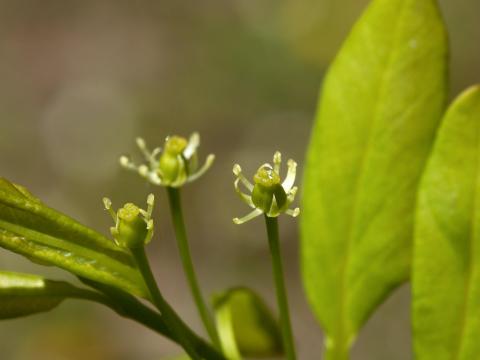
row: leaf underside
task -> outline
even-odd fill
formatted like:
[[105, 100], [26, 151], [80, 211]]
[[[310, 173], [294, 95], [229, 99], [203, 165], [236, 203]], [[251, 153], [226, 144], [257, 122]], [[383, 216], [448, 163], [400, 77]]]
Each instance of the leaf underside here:
[[304, 185], [301, 252], [304, 284], [312, 307], [327, 335], [326, 346], [331, 358], [346, 358], [350, 346], [359, 330], [374, 310], [392, 290], [408, 279], [410, 267], [414, 203], [417, 185], [445, 105], [447, 76], [446, 67], [447, 43], [443, 24], [435, 0], [374, 0], [355, 26], [328, 72], [325, 79], [308, 154]]
[[37, 263], [56, 266], [66, 270], [76, 275], [110, 285], [139, 296], [146, 297], [147, 292], [143, 281], [132, 256], [117, 246], [110, 240], [70, 218], [48, 207], [22, 187], [14, 184], [0, 177], [0, 247], [4, 248], [24, 256]]
[[218, 329], [226, 356], [234, 358], [241, 358], [241, 355], [248, 357], [269, 357], [281, 355], [283, 352], [281, 331], [277, 320], [268, 307], [258, 295], [250, 289], [242, 287], [237, 287], [228, 290], [221, 294], [215, 297], [214, 306]]
[[75, 287], [67, 282], [48, 280], [40, 276], [10, 272], [0, 271], [0, 319], [8, 319], [15, 318], [52, 310], [67, 298], [85, 298], [89, 292]]
[[417, 360], [467, 360], [480, 359], [480, 255], [480, 87], [474, 87], [463, 93], [450, 108], [443, 121], [419, 191], [419, 198], [416, 220], [413, 271], [413, 304], [414, 346]]

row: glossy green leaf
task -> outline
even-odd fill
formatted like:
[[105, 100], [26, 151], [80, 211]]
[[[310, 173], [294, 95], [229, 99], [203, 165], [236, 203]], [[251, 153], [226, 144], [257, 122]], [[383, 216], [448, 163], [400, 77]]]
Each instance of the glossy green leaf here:
[[217, 326], [223, 349], [227, 357], [231, 360], [240, 359], [242, 355], [252, 357], [270, 357], [283, 354], [281, 331], [278, 323], [267, 306], [257, 294], [246, 288], [233, 288], [215, 297], [214, 304]]
[[417, 360], [471, 360], [480, 358], [480, 161], [480, 86], [468, 90], [457, 99], [446, 114], [441, 127], [419, 191], [419, 198], [416, 219], [413, 276], [413, 300], [414, 344]]
[[27, 190], [0, 177], [0, 246], [27, 257], [31, 260], [46, 265], [53, 265], [64, 269], [76, 275], [119, 288], [135, 295], [146, 297], [148, 293], [132, 256], [124, 250], [115, 245], [113, 241], [86, 227], [74, 220], [48, 207], [30, 194]]
[[57, 306], [64, 300], [68, 298], [94, 299], [95, 297], [91, 291], [80, 289], [66, 282], [49, 280], [37, 275], [15, 273], [11, 272], [0, 271], [0, 319], [7, 319], [20, 317], [42, 312], [50, 311]]
[[331, 359], [343, 359], [348, 357], [348, 350], [359, 330], [374, 310], [392, 290], [408, 278], [411, 258], [413, 216], [416, 188], [444, 108], [446, 93], [447, 42], [443, 23], [435, 0], [374, 0], [355, 26], [328, 72], [325, 79], [307, 159], [304, 185], [302, 227], [302, 261], [304, 282], [311, 305], [326, 333], [327, 356]]

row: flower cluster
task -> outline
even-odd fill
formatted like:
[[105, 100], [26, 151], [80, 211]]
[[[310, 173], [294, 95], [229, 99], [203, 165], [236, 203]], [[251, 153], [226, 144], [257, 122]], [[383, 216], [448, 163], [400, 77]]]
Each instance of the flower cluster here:
[[[274, 155], [273, 160], [273, 166], [267, 163], [260, 166], [253, 178], [254, 184], [251, 183], [242, 173], [241, 167], [237, 164], [233, 167], [233, 172], [237, 178], [234, 183], [235, 189], [237, 193], [243, 201], [254, 210], [242, 218], [233, 218], [234, 224], [241, 224], [263, 214], [269, 217], [276, 217], [283, 213], [295, 217], [299, 215], [300, 208], [288, 209], [294, 200], [298, 189], [294, 184], [297, 164], [291, 159], [287, 161], [288, 169], [285, 180], [281, 182], [280, 174], [281, 162], [281, 153], [277, 151]], [[239, 187], [240, 181], [252, 195], [244, 194]]]
[[138, 166], [127, 156], [120, 157], [120, 164], [125, 168], [136, 172], [148, 180], [151, 184], [178, 188], [185, 184], [194, 181], [204, 174], [210, 167], [214, 160], [214, 155], [210, 154], [201, 168], [198, 167], [198, 162], [197, 149], [200, 143], [200, 139], [199, 134], [195, 132], [190, 136], [189, 140], [179, 136], [170, 136], [166, 138], [163, 151], [159, 146], [152, 151], [149, 151], [143, 138], [136, 138], [137, 145], [144, 156], [146, 163]]
[[154, 203], [154, 195], [150, 194], [147, 199], [147, 210], [141, 209], [131, 202], [126, 204], [116, 212], [112, 208], [112, 201], [108, 198], [104, 198], [103, 202], [106, 210], [108, 210], [113, 219], [115, 226], [110, 228], [111, 233], [115, 240], [116, 244], [122, 247], [131, 249], [143, 246], [149, 242], [153, 235], [154, 224], [153, 222], [152, 215]]

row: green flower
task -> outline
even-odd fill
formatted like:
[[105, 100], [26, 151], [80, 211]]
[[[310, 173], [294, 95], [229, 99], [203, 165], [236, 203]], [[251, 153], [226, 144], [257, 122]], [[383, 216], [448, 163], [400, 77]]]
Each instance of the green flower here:
[[178, 136], [170, 136], [166, 138], [163, 151], [158, 147], [150, 152], [147, 147], [145, 141], [141, 138], [136, 139], [137, 145], [143, 154], [147, 163], [138, 166], [127, 156], [120, 157], [120, 164], [125, 168], [137, 172], [151, 183], [155, 185], [167, 186], [176, 188], [180, 187], [186, 183], [192, 182], [204, 174], [210, 167], [214, 160], [214, 155], [210, 154], [201, 168], [198, 168], [198, 162], [197, 149], [200, 143], [200, 139], [199, 134], [195, 132], [191, 136], [189, 140]]
[[[292, 160], [288, 160], [288, 171], [285, 180], [281, 182], [280, 174], [281, 158], [281, 153], [277, 151], [274, 155], [273, 160], [273, 167], [267, 163], [262, 165], [257, 171], [253, 178], [254, 184], [250, 183], [242, 173], [241, 168], [237, 163], [233, 166], [233, 172], [237, 178], [234, 183], [235, 189], [242, 200], [254, 210], [242, 218], [233, 218], [234, 224], [241, 224], [254, 218], [262, 213], [269, 217], [277, 217], [283, 213], [295, 217], [299, 215], [300, 208], [288, 209], [294, 200], [298, 188], [293, 185], [295, 180], [297, 163]], [[239, 186], [240, 182], [251, 192], [250, 196], [241, 191]]]
[[116, 212], [111, 207], [112, 203], [109, 198], [104, 198], [103, 200], [105, 208], [111, 215], [116, 226], [110, 228], [111, 233], [115, 240], [116, 244], [122, 247], [130, 249], [137, 248], [146, 245], [151, 239], [153, 235], [154, 224], [151, 218], [154, 204], [154, 195], [150, 194], [147, 199], [147, 210], [141, 209], [131, 202], [126, 204]]

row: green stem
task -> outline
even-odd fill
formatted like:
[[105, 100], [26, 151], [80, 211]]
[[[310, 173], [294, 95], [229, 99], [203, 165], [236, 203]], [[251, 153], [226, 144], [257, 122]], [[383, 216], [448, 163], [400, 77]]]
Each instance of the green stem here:
[[[94, 292], [79, 294], [78, 298], [97, 302], [107, 306], [121, 316], [135, 321], [181, 345], [177, 339], [166, 325], [163, 316], [143, 304], [131, 295], [115, 288], [86, 279], [80, 278], [83, 282], [101, 292], [102, 294]], [[202, 339], [188, 329], [187, 332], [196, 350], [202, 359], [224, 360], [226, 359]]]
[[220, 343], [218, 335], [212, 319], [202, 295], [200, 289], [197, 278], [195, 273], [189, 246], [182, 210], [180, 196], [180, 192], [177, 188], [167, 187], [167, 191], [169, 200], [171, 214], [179, 251], [185, 274], [187, 278], [191, 293], [197, 308], [198, 312], [206, 330], [211, 340], [217, 348], [220, 348]]
[[121, 294], [120, 291], [112, 297], [93, 292], [89, 295], [85, 294], [77, 296], [78, 299], [81, 299], [93, 301], [108, 307], [119, 315], [123, 317], [131, 319], [143, 325], [173, 341], [178, 342], [166, 325], [161, 315], [142, 304], [139, 301], [132, 297], [130, 298], [128, 294]]
[[286, 354], [288, 360], [295, 360], [296, 358], [293, 336], [291, 326], [286, 289], [284, 281], [283, 268], [279, 240], [278, 221], [276, 217], [269, 217], [265, 214], [265, 219], [272, 261], [272, 265], [276, 291], [277, 301], [280, 313], [280, 322], [281, 324], [283, 341]]
[[187, 327], [166, 301], [160, 291], [158, 287], [150, 267], [149, 262], [143, 247], [131, 249], [132, 253], [136, 260], [139, 269], [148, 287], [152, 301], [161, 313], [168, 327], [184, 349], [194, 360], [202, 358], [197, 353], [194, 345], [188, 335]]
[[328, 360], [348, 360], [349, 358], [349, 347], [347, 346], [337, 346], [336, 344], [332, 344], [332, 345], [326, 348], [325, 351], [325, 359]]
[[161, 315], [144, 305], [133, 296], [121, 290], [92, 280], [80, 277], [80, 280], [87, 285], [98, 291], [93, 291], [81, 289], [81, 293], [76, 296], [79, 299], [90, 300], [104, 305], [108, 307], [119, 315], [136, 321], [164, 336], [173, 341], [178, 342], [166, 325]]
[[[123, 316], [131, 319], [142, 324], [148, 328], [160, 334], [181, 345], [178, 339], [174, 336], [166, 325], [163, 316], [154, 311], [133, 298], [134, 302], [125, 305], [120, 312], [114, 309], [118, 313]], [[190, 340], [193, 345], [195, 350], [202, 359], [215, 360], [224, 360], [226, 359], [207, 343], [205, 341], [189, 330], [188, 333]]]

